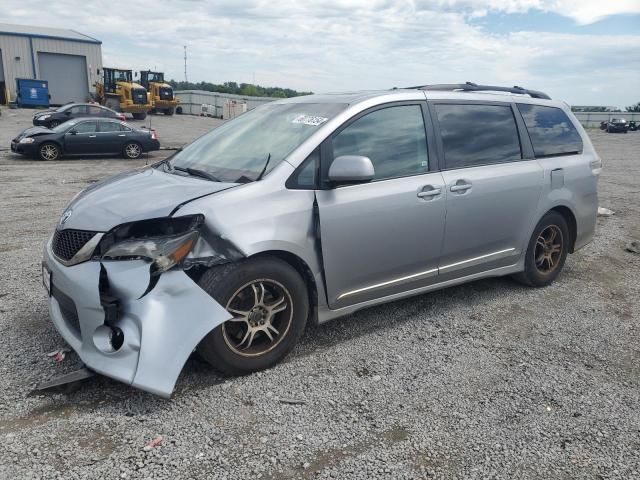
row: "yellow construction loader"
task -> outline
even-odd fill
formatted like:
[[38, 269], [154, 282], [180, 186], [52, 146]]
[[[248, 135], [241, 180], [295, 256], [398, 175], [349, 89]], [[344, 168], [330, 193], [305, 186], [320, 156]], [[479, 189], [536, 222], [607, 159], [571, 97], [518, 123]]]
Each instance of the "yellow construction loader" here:
[[145, 119], [147, 114], [153, 107], [146, 90], [143, 86], [133, 81], [132, 76], [132, 71], [128, 70], [109, 68], [103, 68], [103, 82], [96, 82], [96, 99], [100, 104], [119, 112], [127, 113], [131, 113], [135, 119], [141, 120]]
[[149, 70], [147, 71], [140, 71], [140, 83], [147, 89], [153, 108], [152, 113], [162, 112], [166, 115], [173, 115], [177, 106], [180, 101], [174, 96], [173, 87], [164, 81], [164, 72], [154, 72]]

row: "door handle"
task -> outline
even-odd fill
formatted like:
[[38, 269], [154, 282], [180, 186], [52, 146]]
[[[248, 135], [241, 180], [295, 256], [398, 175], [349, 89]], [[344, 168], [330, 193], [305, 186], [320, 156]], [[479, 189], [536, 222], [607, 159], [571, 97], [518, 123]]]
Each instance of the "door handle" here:
[[117, 136], [121, 137], [125, 137], [126, 135], [124, 134], [120, 134]]
[[461, 184], [456, 184], [451, 186], [450, 189], [451, 192], [463, 192], [471, 188], [472, 186], [471, 184], [463, 183], [459, 183]]
[[433, 197], [438, 195], [442, 192], [440, 188], [434, 188], [430, 186], [428, 186], [424, 188], [432, 188], [429, 190], [423, 190], [418, 192], [417, 195], [420, 198], [424, 198]]
[[95, 138], [98, 136], [94, 135], [89, 135], [89, 138]]

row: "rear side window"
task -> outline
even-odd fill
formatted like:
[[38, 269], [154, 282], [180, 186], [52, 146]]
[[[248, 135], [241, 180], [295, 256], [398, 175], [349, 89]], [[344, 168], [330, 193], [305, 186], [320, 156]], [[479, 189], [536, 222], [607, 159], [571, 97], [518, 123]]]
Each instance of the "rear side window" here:
[[366, 156], [372, 161], [375, 171], [375, 179], [385, 179], [427, 173], [428, 167], [426, 133], [420, 105], [403, 105], [384, 108], [367, 114], [356, 120], [341, 131], [332, 140], [334, 158], [345, 155], [355, 155]]
[[581, 153], [583, 149], [583, 143], [580, 135], [564, 111], [560, 108], [527, 104], [517, 104], [519, 110], [522, 115], [532, 143], [536, 157], [540, 157]]
[[506, 105], [456, 104], [436, 104], [435, 108], [439, 124], [440, 132], [443, 144], [446, 169], [460, 168], [486, 164], [508, 162], [520, 160], [522, 156], [517, 127], [511, 107]]

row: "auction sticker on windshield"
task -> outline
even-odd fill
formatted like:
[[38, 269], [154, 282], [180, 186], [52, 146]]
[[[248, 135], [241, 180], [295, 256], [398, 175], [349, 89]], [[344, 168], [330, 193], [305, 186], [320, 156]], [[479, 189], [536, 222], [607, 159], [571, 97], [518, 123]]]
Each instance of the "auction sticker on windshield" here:
[[292, 123], [297, 124], [301, 124], [313, 126], [317, 126], [327, 121], [328, 118], [317, 116], [312, 116], [303, 114], [298, 116], [292, 120]]

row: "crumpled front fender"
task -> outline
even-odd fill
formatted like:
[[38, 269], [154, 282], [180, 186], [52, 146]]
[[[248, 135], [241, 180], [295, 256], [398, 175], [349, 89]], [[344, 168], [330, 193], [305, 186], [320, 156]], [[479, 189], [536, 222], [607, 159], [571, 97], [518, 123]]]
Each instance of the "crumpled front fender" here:
[[[150, 279], [148, 263], [139, 262], [113, 261], [102, 263], [106, 271], [111, 291], [121, 303], [122, 315], [118, 323], [125, 333], [125, 345], [127, 341], [127, 333], [139, 331], [139, 358], [132, 385], [136, 387], [164, 397], [170, 396], [181, 371], [187, 359], [202, 339], [211, 331], [232, 317], [224, 308], [198, 286], [182, 270], [174, 270], [162, 273], [155, 286], [145, 294]], [[134, 325], [136, 328], [125, 328]]]

